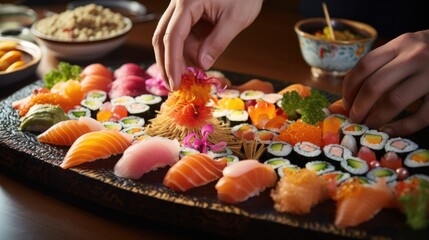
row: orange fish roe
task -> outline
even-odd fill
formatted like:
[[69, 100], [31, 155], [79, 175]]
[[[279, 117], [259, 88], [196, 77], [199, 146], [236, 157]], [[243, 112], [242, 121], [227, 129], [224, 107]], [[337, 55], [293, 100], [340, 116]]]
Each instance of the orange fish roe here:
[[29, 100], [18, 108], [19, 114], [20, 116], [24, 116], [33, 105], [38, 104], [48, 104], [57, 105], [59, 106], [66, 112], [72, 109], [74, 106], [67, 97], [63, 96], [58, 93], [46, 92], [41, 92], [31, 95], [31, 96]]
[[293, 123], [288, 127], [282, 130], [278, 136], [277, 136], [276, 140], [285, 141], [293, 145], [294, 145], [299, 142], [305, 141], [310, 142], [319, 146], [322, 146], [322, 130], [320, 127], [309, 124], [299, 121]]
[[361, 191], [363, 190], [363, 186], [361, 182], [360, 182], [358, 178], [354, 178], [350, 180], [341, 184], [337, 190], [333, 198], [335, 201], [340, 201], [347, 197], [349, 197], [355, 194], [357, 194]]

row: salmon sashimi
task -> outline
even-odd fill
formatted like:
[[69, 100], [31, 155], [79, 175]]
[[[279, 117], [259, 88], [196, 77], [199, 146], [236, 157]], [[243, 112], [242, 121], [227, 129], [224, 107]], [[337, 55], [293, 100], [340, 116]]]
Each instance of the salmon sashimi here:
[[275, 185], [277, 181], [277, 176], [273, 167], [261, 163], [256, 160], [252, 160], [243, 160], [227, 166], [223, 171], [223, 177], [219, 179], [215, 187], [217, 191], [218, 199], [225, 202], [232, 203], [237, 203], [242, 202], [251, 197], [258, 195], [267, 188]]
[[180, 150], [181, 149], [180, 144], [177, 139], [172, 140], [167, 138], [155, 136], [136, 142], [126, 150], [121, 158], [116, 164], [114, 168], [114, 174], [119, 177], [131, 179], [137, 179], [141, 177], [147, 172], [155, 170], [159, 168], [173, 165], [179, 160]]
[[334, 198], [337, 202], [337, 206], [335, 220], [335, 225], [342, 228], [356, 226], [371, 219], [381, 210], [387, 207], [391, 207], [394, 201], [394, 195], [386, 183], [385, 178], [379, 178], [376, 184], [361, 184], [357, 178], [353, 178], [343, 183], [338, 188]]
[[108, 68], [102, 64], [98, 63], [94, 63], [85, 67], [82, 71], [80, 75], [81, 79], [85, 78], [86, 76], [93, 75], [98, 75], [103, 76], [109, 79], [113, 79], [114, 76], [112, 71]]
[[263, 92], [266, 94], [275, 92], [274, 91], [274, 89], [273, 84], [267, 81], [263, 81], [259, 79], [252, 79], [238, 86], [233, 86], [230, 88], [238, 90], [241, 92], [248, 90], [258, 90]]
[[327, 185], [325, 180], [317, 176], [317, 173], [311, 170], [305, 169], [301, 169], [296, 171], [285, 169], [285, 176], [280, 179], [275, 189], [271, 190], [271, 196], [274, 201], [274, 207], [276, 211], [294, 214], [300, 214], [298, 215], [309, 213], [312, 207], [329, 197]]
[[113, 155], [123, 153], [131, 144], [133, 139], [132, 135], [119, 132], [118, 130], [104, 129], [100, 131], [90, 132], [85, 134], [81, 136], [72, 144], [60, 166], [65, 169], [84, 163], [107, 158]]
[[310, 96], [311, 92], [311, 87], [303, 85], [304, 84], [294, 83], [296, 84], [292, 84], [279, 91], [278, 93], [282, 95], [287, 92], [296, 91], [301, 97], [305, 97]]
[[107, 92], [109, 91], [112, 83], [112, 79], [101, 75], [87, 75], [81, 80], [82, 90], [83, 92], [87, 93], [92, 90], [101, 90]]
[[46, 143], [63, 146], [70, 146], [81, 136], [89, 132], [98, 131], [103, 129], [102, 124], [96, 120], [90, 117], [82, 117], [77, 120], [70, 120], [62, 121], [54, 125], [44, 132], [37, 137], [40, 142]]
[[62, 81], [57, 83], [51, 88], [51, 92], [53, 93], [57, 93], [67, 97], [69, 100], [73, 105], [80, 105], [81, 101], [84, 99], [85, 95], [82, 89], [82, 86], [80, 82], [76, 80], [70, 80], [66, 81]]
[[215, 160], [208, 155], [204, 154], [193, 154], [184, 157], [171, 167], [167, 173], [164, 178], [163, 184], [168, 187], [178, 192], [184, 192], [192, 188], [199, 186], [205, 185], [221, 177], [223, 169], [227, 166], [227, 161], [224, 157], [218, 160]]
[[331, 114], [341, 114], [346, 116], [350, 115], [349, 114], [344, 107], [342, 98], [341, 100], [340, 98], [339, 100], [335, 101], [328, 106], [328, 110], [329, 110]]

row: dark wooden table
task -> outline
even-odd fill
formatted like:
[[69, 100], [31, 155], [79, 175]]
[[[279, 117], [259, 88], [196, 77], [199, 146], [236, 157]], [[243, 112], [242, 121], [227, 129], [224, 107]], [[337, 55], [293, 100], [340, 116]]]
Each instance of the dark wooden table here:
[[[171, 239], [192, 238], [198, 236], [213, 237], [206, 233], [202, 233], [195, 230], [183, 229], [163, 224], [125, 217], [119, 213], [96, 207], [80, 199], [76, 199], [70, 196], [61, 196], [58, 192], [22, 178], [18, 178], [4, 170], [0, 170], [0, 239]], [[297, 38], [293, 30], [293, 25], [299, 18], [297, 1], [271, 0], [265, 2], [262, 12], [252, 26], [245, 30], [235, 39], [216, 63], [214, 68], [266, 77], [282, 81], [304, 83], [330, 92], [341, 93], [341, 81], [318, 81], [312, 78], [309, 67], [302, 59], [298, 44]], [[154, 60], [151, 40], [157, 21], [151, 21], [135, 24], [126, 43], [118, 49], [98, 62], [108, 65], [117, 65], [128, 62], [146, 62]], [[0, 98], [5, 98], [27, 84], [39, 79], [48, 71], [57, 64], [58, 60], [44, 52], [43, 58], [36, 74], [18, 83], [0, 89]], [[54, 3], [29, 5], [42, 17], [45, 10], [59, 12], [65, 10], [66, 2], [56, 2]], [[161, 14], [169, 2], [165, 0], [144, 0], [143, 2], [150, 12]], [[85, 65], [89, 62], [82, 62], [77, 64]]]

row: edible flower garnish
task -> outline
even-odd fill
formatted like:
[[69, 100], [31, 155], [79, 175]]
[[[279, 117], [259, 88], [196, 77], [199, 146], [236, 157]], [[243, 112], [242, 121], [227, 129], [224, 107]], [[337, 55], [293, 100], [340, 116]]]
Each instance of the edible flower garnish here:
[[205, 124], [201, 129], [201, 138], [199, 137], [197, 133], [194, 132], [187, 135], [184, 139], [184, 146], [187, 147], [195, 149], [201, 152], [202, 153], [207, 153], [208, 149], [212, 150], [213, 151], [218, 151], [222, 150], [226, 147], [227, 143], [224, 141], [219, 142], [215, 144], [210, 143], [208, 140], [209, 133], [210, 134], [214, 133], [214, 130], [213, 125], [209, 124]]

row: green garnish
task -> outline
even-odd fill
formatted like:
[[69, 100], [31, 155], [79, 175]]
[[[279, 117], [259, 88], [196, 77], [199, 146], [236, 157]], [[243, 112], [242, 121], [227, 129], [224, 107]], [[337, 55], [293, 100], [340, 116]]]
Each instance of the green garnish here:
[[66, 62], [60, 62], [57, 67], [57, 69], [53, 69], [49, 72], [44, 75], [44, 79], [45, 85], [46, 88], [50, 89], [57, 83], [62, 81], [66, 81], [71, 79], [76, 80], [80, 80], [80, 73], [82, 72], [82, 68], [80, 66], [76, 65], [72, 65]]
[[296, 91], [286, 92], [283, 96], [282, 107], [288, 116], [289, 120], [297, 120], [299, 117], [303, 121], [309, 124], [315, 124], [318, 122], [323, 120], [326, 116], [326, 115], [323, 109], [329, 106], [329, 102], [326, 97], [317, 91], [312, 88], [310, 96], [302, 98]]
[[429, 221], [427, 217], [427, 204], [429, 200], [429, 182], [422, 180], [420, 183], [416, 192], [412, 192], [408, 194], [402, 196], [398, 199], [403, 205], [407, 220], [407, 224], [412, 228], [416, 230], [425, 228], [429, 225]]

